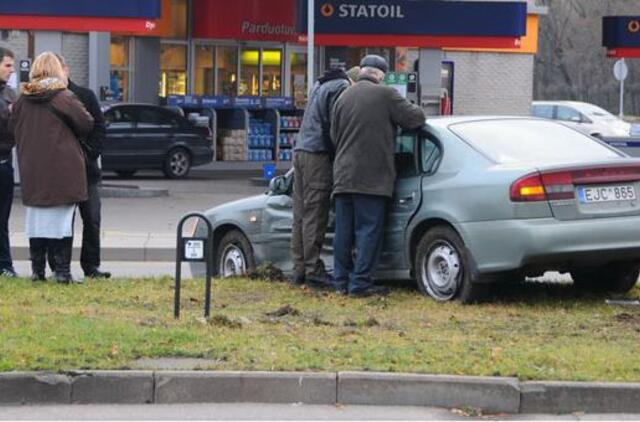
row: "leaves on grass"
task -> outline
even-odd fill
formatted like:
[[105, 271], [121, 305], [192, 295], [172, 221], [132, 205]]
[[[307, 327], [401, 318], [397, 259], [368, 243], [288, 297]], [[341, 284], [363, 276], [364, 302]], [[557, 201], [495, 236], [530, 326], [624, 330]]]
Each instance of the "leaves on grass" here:
[[364, 325], [367, 327], [371, 327], [378, 326], [380, 325], [378, 321], [373, 317], [369, 317], [365, 322]]
[[614, 315], [615, 320], [622, 323], [635, 323], [640, 321], [640, 315], [636, 314], [632, 314], [625, 312]]
[[243, 323], [238, 320], [232, 319], [222, 314], [217, 314], [210, 317], [208, 321], [209, 325], [221, 326], [234, 329], [238, 329], [243, 327]]
[[300, 315], [300, 312], [296, 309], [287, 304], [287, 305], [281, 307], [274, 311], [265, 313], [265, 315], [272, 317], [280, 317], [288, 315], [296, 316]]

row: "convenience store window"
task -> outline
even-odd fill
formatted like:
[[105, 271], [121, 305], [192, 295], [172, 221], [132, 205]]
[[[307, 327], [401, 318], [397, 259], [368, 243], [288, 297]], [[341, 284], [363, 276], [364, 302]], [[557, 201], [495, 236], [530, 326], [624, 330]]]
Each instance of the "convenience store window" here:
[[194, 93], [197, 95], [215, 95], [215, 74], [214, 72], [215, 68], [214, 64], [215, 50], [215, 46], [197, 45], [195, 48], [195, 64], [194, 87]]
[[260, 95], [260, 49], [243, 49], [241, 53], [241, 75], [238, 94], [243, 95], [257, 96]]
[[159, 95], [163, 97], [174, 94], [177, 95], [186, 95], [187, 91], [187, 44], [165, 43], [161, 44], [161, 56], [160, 63], [161, 71]]
[[278, 49], [263, 49], [261, 57], [262, 59], [262, 89], [261, 96], [280, 96], [282, 92], [282, 50]]
[[114, 101], [124, 102], [129, 101], [130, 93], [131, 68], [130, 53], [131, 37], [111, 37], [110, 50], [110, 90]]
[[294, 103], [297, 108], [305, 108], [307, 101], [307, 52], [290, 52], [290, 68], [291, 72], [290, 91], [294, 99]]
[[216, 46], [216, 58], [215, 62], [216, 72], [216, 88], [215, 92], [217, 95], [236, 96], [238, 92], [238, 48], [234, 46]]

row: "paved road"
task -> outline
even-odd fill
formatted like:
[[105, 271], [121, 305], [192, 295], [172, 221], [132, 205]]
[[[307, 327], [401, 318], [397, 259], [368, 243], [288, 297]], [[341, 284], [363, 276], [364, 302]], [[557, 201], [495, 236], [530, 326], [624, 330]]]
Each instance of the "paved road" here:
[[640, 415], [626, 414], [601, 415], [596, 414], [546, 415], [533, 414], [519, 415], [503, 415], [469, 416], [446, 409], [419, 407], [389, 406], [336, 406], [239, 403], [235, 404], [190, 404], [168, 405], [75, 405], [0, 407], [0, 420], [167, 420], [327, 420], [458, 420], [462, 419], [477, 420], [639, 420]]

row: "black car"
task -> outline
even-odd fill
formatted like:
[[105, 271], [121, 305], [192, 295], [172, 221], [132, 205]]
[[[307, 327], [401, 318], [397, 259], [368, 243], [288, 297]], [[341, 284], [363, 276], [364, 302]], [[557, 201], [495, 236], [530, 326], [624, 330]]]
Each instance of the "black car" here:
[[111, 106], [105, 110], [106, 134], [102, 157], [102, 168], [106, 171], [113, 171], [123, 177], [132, 176], [137, 170], [152, 169], [162, 170], [168, 178], [184, 178], [192, 167], [211, 162], [213, 157], [211, 132], [209, 128], [197, 126], [176, 112], [158, 106], [143, 104], [121, 104]]

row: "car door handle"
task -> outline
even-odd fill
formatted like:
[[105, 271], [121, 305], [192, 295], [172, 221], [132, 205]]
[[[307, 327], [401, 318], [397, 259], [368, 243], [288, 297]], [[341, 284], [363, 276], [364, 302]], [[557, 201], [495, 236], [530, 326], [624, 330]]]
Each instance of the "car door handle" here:
[[402, 205], [406, 205], [412, 202], [414, 202], [413, 201], [415, 197], [415, 193], [412, 193], [411, 196], [406, 197], [398, 199], [398, 204]]

